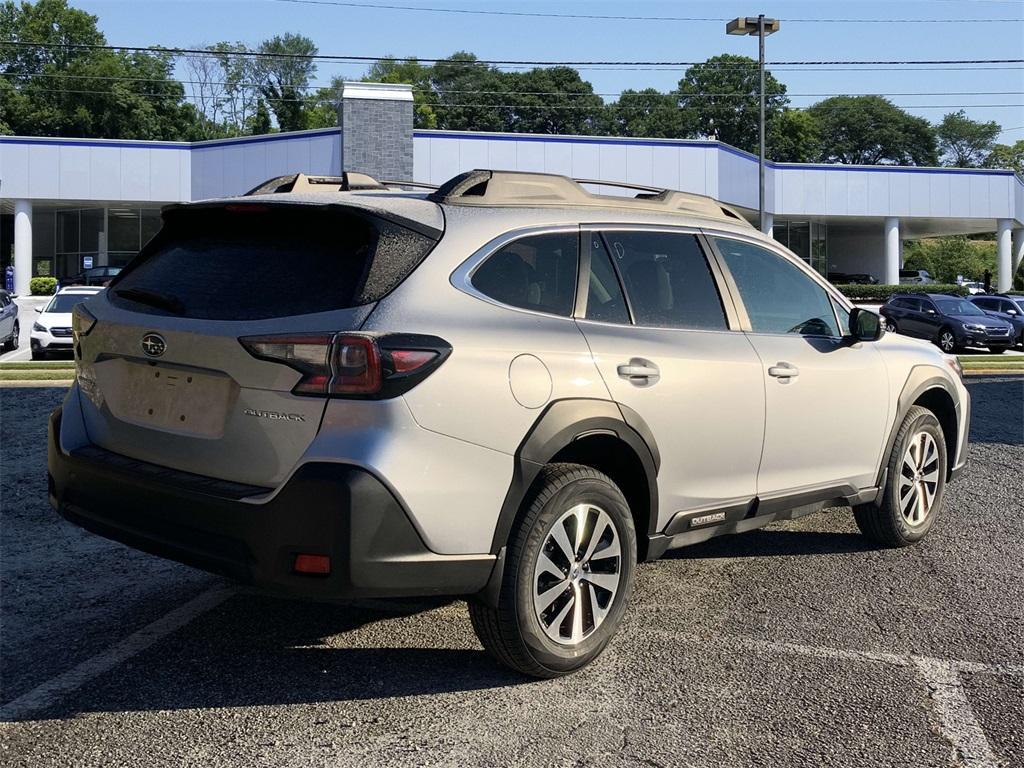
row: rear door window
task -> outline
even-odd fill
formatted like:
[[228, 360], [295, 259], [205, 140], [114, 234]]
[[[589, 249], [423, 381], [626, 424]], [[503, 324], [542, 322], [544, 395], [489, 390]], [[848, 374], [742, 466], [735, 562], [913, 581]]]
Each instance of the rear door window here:
[[473, 287], [486, 296], [500, 303], [514, 307], [567, 317], [572, 314], [575, 302], [578, 267], [579, 233], [574, 231], [527, 236], [507, 244], [491, 255], [474, 270], [471, 279]]
[[590, 268], [587, 303], [585, 317], [589, 320], [619, 324], [630, 324], [630, 316], [618, 277], [600, 233], [590, 233]]
[[622, 280], [634, 323], [639, 326], [705, 330], [726, 330], [728, 326], [718, 290], [704, 254], [695, 236], [683, 233], [636, 231], [613, 231], [603, 233], [613, 262]]
[[220, 208], [188, 208], [168, 211], [163, 229], [119, 275], [110, 287], [111, 301], [134, 311], [215, 320], [255, 320], [344, 309], [375, 302], [399, 285], [434, 246], [435, 239], [370, 214], [334, 207], [247, 204]]

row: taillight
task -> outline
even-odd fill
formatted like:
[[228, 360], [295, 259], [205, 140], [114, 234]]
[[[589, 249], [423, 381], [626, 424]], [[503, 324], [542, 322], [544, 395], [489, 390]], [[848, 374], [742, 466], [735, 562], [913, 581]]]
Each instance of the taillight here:
[[287, 365], [300, 372], [302, 377], [292, 390], [295, 394], [312, 395], [335, 395], [376, 399], [396, 396], [410, 389], [432, 372], [451, 352], [451, 346], [437, 337], [409, 334], [397, 334], [378, 337], [339, 333], [335, 334], [286, 334], [245, 337], [238, 339], [249, 353], [258, 358]]

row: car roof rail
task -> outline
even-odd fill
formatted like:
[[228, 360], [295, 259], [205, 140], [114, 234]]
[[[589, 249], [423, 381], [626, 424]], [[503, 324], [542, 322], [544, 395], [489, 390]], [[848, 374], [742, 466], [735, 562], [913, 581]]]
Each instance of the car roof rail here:
[[381, 190], [389, 188], [366, 173], [344, 172], [339, 176], [308, 175], [301, 172], [272, 178], [262, 183], [245, 193], [245, 196], [313, 191], [344, 191]]
[[[457, 175], [443, 184], [427, 198], [433, 201], [453, 205], [492, 207], [500, 206], [548, 207], [571, 206], [596, 207], [619, 207], [641, 210], [687, 214], [754, 227], [738, 211], [710, 197], [662, 188], [621, 182], [571, 178], [562, 175], [529, 172], [477, 169]], [[582, 184], [599, 185], [637, 190], [641, 193], [633, 198], [593, 193], [584, 188]]]

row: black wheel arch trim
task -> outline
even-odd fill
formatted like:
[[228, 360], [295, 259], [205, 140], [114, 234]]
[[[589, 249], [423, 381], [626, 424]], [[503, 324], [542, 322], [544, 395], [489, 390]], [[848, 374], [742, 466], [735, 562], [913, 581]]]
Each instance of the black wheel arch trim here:
[[[959, 431], [960, 416], [964, 406], [954, 388], [946, 378], [936, 374], [932, 366], [915, 366], [910, 372], [897, 401], [895, 418], [891, 424], [876, 476], [876, 487], [884, 488], [886, 467], [899, 430], [911, 407], [927, 392], [934, 389], [941, 389], [949, 396], [953, 404], [956, 418], [955, 428], [957, 432], [951, 438], [947, 435], [947, 441], [957, 448], [954, 454], [959, 454], [962, 443]], [[949, 455], [948, 461], [947, 476], [957, 462], [960, 455]]]
[[638, 457], [645, 471], [651, 512], [648, 534], [654, 534], [657, 523], [658, 496], [657, 477], [660, 466], [660, 454], [650, 428], [635, 411], [607, 399], [559, 399], [548, 404], [536, 420], [515, 452], [513, 477], [501, 508], [492, 541], [491, 554], [498, 554], [506, 544], [510, 531], [524, 499], [529, 491], [542, 467], [575, 440], [594, 434], [606, 434], [615, 436], [631, 448]]

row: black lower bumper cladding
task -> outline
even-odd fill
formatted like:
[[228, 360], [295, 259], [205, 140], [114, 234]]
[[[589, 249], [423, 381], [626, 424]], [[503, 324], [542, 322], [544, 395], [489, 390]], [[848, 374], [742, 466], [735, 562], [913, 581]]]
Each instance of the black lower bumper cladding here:
[[[145, 551], [276, 592], [321, 599], [474, 594], [485, 586], [494, 564], [493, 556], [440, 556], [427, 548], [394, 495], [373, 474], [348, 464], [314, 463], [302, 465], [275, 496], [266, 489], [211, 479], [140, 462], [91, 446], [65, 454], [59, 444], [61, 408], [50, 416], [48, 465], [51, 504], [70, 522], [103, 536]], [[328, 576], [312, 576], [293, 572], [296, 554], [329, 555], [332, 569]]]

